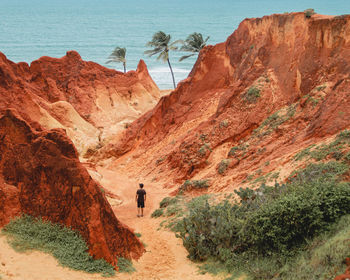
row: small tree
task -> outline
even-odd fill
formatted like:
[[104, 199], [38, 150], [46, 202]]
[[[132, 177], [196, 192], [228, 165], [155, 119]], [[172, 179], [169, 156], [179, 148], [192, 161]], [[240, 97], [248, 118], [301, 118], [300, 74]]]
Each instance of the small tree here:
[[306, 18], [311, 18], [311, 16], [315, 14], [315, 13], [314, 9], [310, 8], [311, 9], [306, 9], [304, 12]]
[[109, 57], [108, 56], [109, 60], [106, 62], [107, 64], [112, 62], [115, 63], [123, 63], [124, 71], [125, 74], [126, 72], [126, 48], [116, 47]]
[[193, 53], [188, 55], [183, 56], [178, 60], [181, 61], [190, 57], [200, 52], [200, 51], [206, 44], [209, 38], [209, 35], [204, 41], [202, 34], [200, 33], [195, 33], [197, 32], [193, 33], [188, 36], [180, 50], [183, 51], [189, 52]]
[[166, 34], [162, 31], [159, 31], [153, 35], [152, 40], [147, 43], [146, 46], [154, 47], [152, 48], [154, 49], [147, 50], [143, 53], [150, 55], [148, 56], [154, 56], [152, 55], [159, 54], [159, 55], [156, 60], [162, 59], [164, 62], [167, 61], [170, 69], [173, 81], [174, 89], [176, 88], [175, 80], [172, 68], [170, 63], [169, 56], [169, 51], [173, 50], [177, 50], [176, 44], [183, 41], [179, 40], [175, 41], [171, 43], [170, 40], [171, 40], [171, 36]]

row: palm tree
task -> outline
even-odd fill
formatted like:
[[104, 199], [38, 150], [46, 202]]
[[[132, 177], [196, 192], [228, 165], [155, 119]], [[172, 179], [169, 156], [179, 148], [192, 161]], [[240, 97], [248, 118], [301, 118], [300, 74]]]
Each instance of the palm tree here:
[[144, 53], [149, 55], [150, 56], [154, 56], [152, 55], [159, 54], [159, 55], [156, 60], [162, 59], [164, 62], [167, 61], [170, 69], [173, 81], [174, 89], [176, 88], [175, 80], [172, 68], [169, 59], [169, 51], [172, 50], [177, 50], [176, 44], [183, 41], [179, 40], [175, 41], [171, 43], [170, 42], [171, 36], [164, 33], [165, 32], [159, 31], [153, 35], [152, 40], [147, 43], [146, 46], [154, 47], [153, 48], [153, 49], [145, 51]]
[[209, 35], [204, 41], [202, 34], [200, 33], [195, 33], [197, 32], [193, 33], [188, 36], [180, 50], [183, 51], [190, 52], [193, 54], [183, 56], [178, 60], [181, 61], [190, 57], [200, 52], [200, 51], [206, 44], [209, 38]]
[[126, 48], [116, 47], [109, 57], [108, 56], [109, 60], [105, 63], [112, 63], [110, 62], [118, 63], [122, 62], [123, 64], [124, 69], [124, 73], [126, 73]]

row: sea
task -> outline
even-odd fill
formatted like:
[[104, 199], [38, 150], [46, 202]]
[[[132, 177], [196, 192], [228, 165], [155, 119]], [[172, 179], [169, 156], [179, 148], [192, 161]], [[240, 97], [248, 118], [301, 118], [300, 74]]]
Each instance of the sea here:
[[[302, 11], [312, 7], [317, 13], [331, 15], [350, 14], [350, 0], [292, 0], [287, 1], [277, 0], [129, 0], [0, 0], [0, 50], [11, 60], [15, 62], [25, 61], [29, 63], [43, 56], [63, 57], [68, 50], [77, 50], [84, 60], [93, 61], [105, 66], [122, 71], [122, 64], [106, 64], [108, 57], [116, 46], [126, 47], [127, 70], [135, 70], [140, 59], [145, 60], [151, 75], [161, 90], [173, 88], [170, 72], [167, 64], [143, 53], [147, 50], [146, 43], [151, 40], [154, 33], [160, 31], [170, 34], [172, 41], [180, 39], [184, 40], [190, 34], [194, 32], [202, 33], [205, 38], [209, 36], [208, 44], [213, 45], [225, 41], [245, 18], [259, 17], [275, 13], [280, 13]], [[172, 65], [177, 83], [187, 77], [195, 62], [196, 56], [180, 62], [179, 58], [185, 54], [174, 50], [170, 55], [170, 61]]]

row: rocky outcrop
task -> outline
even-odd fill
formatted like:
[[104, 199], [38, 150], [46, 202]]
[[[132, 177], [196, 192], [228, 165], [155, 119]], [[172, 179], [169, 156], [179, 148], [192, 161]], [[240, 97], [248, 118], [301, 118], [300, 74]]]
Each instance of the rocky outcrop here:
[[77, 151], [63, 129], [42, 130], [38, 125], [35, 130], [14, 110], [6, 110], [0, 114], [0, 226], [4, 226], [13, 218], [23, 213], [34, 216], [40, 216], [55, 223], [60, 223], [80, 232], [88, 244], [91, 255], [97, 258], [103, 258], [116, 266], [118, 257], [139, 258], [144, 251], [143, 245], [128, 228], [117, 220], [100, 187], [89, 175], [87, 171], [79, 161]]
[[145, 63], [141, 60], [136, 71], [130, 71], [125, 74], [99, 65], [95, 63], [83, 61], [78, 53], [74, 51], [70, 51], [62, 58], [43, 57], [29, 64], [23, 63], [15, 64], [7, 59], [4, 54], [0, 53], [0, 109], [4, 109], [9, 107], [16, 108], [23, 118], [35, 127], [39, 124], [47, 129], [56, 128], [64, 128], [76, 146], [80, 154], [84, 154], [88, 150], [104, 144], [104, 139], [116, 134], [144, 112], [152, 108], [159, 99], [159, 89], [150, 77]]
[[[111, 156], [119, 157], [131, 151], [133, 158], [139, 158], [140, 164], [150, 166], [143, 174], [158, 173], [165, 178], [173, 177], [179, 182], [192, 177], [199, 179], [205, 177], [214, 182], [217, 190], [230, 186], [235, 189], [249, 175], [256, 173], [264, 174], [273, 171], [289, 162], [295, 153], [308, 145], [322, 141], [344, 129], [350, 127], [350, 102], [348, 91], [350, 84], [350, 15], [334, 17], [315, 15], [307, 19], [303, 13], [292, 13], [244, 20], [226, 42], [204, 48], [188, 78], [178, 85], [177, 89], [168, 96], [162, 98], [155, 108], [134, 122], [124, 135], [105, 148], [100, 157]], [[239, 156], [228, 156], [232, 147], [245, 147]], [[218, 175], [218, 165], [222, 160], [227, 166], [227, 172]], [[149, 149], [157, 158], [142, 155]]]

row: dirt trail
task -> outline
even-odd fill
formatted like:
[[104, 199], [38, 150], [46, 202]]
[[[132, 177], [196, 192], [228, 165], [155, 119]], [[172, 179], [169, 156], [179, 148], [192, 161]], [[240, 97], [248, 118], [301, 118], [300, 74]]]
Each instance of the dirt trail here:
[[138, 182], [127, 177], [126, 175], [105, 169], [98, 169], [98, 173], [102, 175], [101, 184], [108, 190], [118, 195], [124, 201], [121, 205], [112, 207], [118, 219], [142, 235], [140, 239], [146, 244], [146, 253], [142, 256], [138, 262], [133, 262], [137, 271], [131, 275], [123, 277], [123, 279], [201, 279], [216, 279], [209, 275], [200, 275], [196, 266], [187, 259], [187, 252], [182, 245], [182, 241], [175, 237], [174, 233], [162, 229], [158, 230], [160, 221], [159, 219], [154, 219], [150, 217], [151, 213], [157, 208], [161, 199], [168, 195], [170, 189], [165, 189], [160, 185], [156, 183], [145, 184], [145, 189], [147, 193], [147, 197], [144, 217], [138, 218], [135, 197], [136, 191], [138, 187]]
[[[119, 196], [122, 202], [116, 203], [112, 207], [116, 214], [119, 220], [141, 234], [141, 240], [146, 246], [146, 252], [138, 261], [134, 261], [134, 266], [137, 271], [131, 274], [122, 273], [108, 279], [139, 280], [153, 280], [158, 279], [177, 280], [196, 279], [200, 280], [221, 279], [207, 274], [205, 275], [198, 274], [197, 266], [187, 259], [187, 252], [184, 248], [180, 239], [177, 239], [173, 233], [162, 229], [158, 230], [161, 219], [154, 219], [150, 217], [151, 213], [157, 208], [161, 199], [169, 194], [169, 189], [163, 189], [161, 185], [157, 184], [149, 184], [145, 181], [145, 188], [147, 192], [147, 199], [144, 217], [138, 219], [135, 198], [138, 182], [130, 179], [126, 175], [121, 172], [99, 168], [93, 177], [99, 178], [102, 185], [105, 189]], [[75, 271], [59, 266], [53, 257], [40, 252], [20, 253], [14, 251], [7, 243], [5, 237], [0, 236], [0, 279], [5, 280], [59, 280], [67, 279], [74, 280], [107, 279], [97, 274], [93, 275]]]

